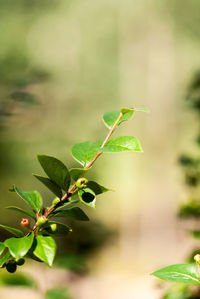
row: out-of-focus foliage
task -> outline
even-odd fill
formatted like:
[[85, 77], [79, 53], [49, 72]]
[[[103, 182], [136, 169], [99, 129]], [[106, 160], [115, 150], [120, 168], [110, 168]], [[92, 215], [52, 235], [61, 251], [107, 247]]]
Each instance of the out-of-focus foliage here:
[[[185, 203], [180, 206], [178, 213], [180, 217], [189, 218], [193, 218], [200, 219], [200, 154], [184, 154], [179, 158], [179, 162], [184, 172], [185, 179], [185, 183], [187, 187], [189, 199]], [[196, 112], [196, 116], [198, 123], [199, 128], [200, 124], [200, 72], [197, 72], [192, 81], [188, 89], [188, 92], [186, 98], [188, 106]], [[163, 299], [196, 299], [200, 298], [200, 288], [192, 286], [182, 286], [184, 287], [175, 286], [169, 289], [164, 296]], [[200, 249], [197, 249], [190, 254], [188, 258], [189, 263], [194, 263], [194, 256], [200, 252]], [[195, 238], [199, 239], [200, 234], [196, 227], [191, 231], [191, 235]], [[171, 277], [170, 279], [173, 279], [173, 273], [166, 273], [165, 268], [160, 270], [164, 272], [163, 276], [167, 275]], [[195, 139], [196, 146], [200, 147], [199, 138], [199, 133], [198, 131], [196, 141]], [[199, 280], [198, 275], [197, 276], [197, 280]], [[185, 274], [187, 273], [183, 271]], [[169, 280], [168, 278], [165, 280]], [[200, 148], [197, 149], [200, 150]], [[176, 265], [173, 266], [176, 267]]]

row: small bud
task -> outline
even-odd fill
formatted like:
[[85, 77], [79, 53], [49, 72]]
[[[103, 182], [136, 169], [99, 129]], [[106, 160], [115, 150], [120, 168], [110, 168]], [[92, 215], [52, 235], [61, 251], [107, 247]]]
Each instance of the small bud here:
[[194, 257], [194, 260], [196, 261], [198, 274], [199, 278], [200, 276], [200, 254], [196, 254]]
[[85, 178], [79, 178], [76, 182], [76, 187], [78, 187], [80, 189], [85, 188], [83, 187], [87, 187], [86, 186], [88, 182], [89, 181]]
[[6, 268], [9, 273], [14, 273], [16, 271], [17, 267], [16, 263], [14, 262], [10, 262], [6, 264]]
[[26, 218], [22, 218], [20, 225], [24, 227], [25, 227], [29, 226], [30, 222], [30, 220]]
[[199, 264], [200, 264], [200, 254], [197, 254], [194, 256], [194, 260]]
[[51, 224], [50, 227], [52, 232], [56, 232], [57, 228], [57, 224], [55, 223], [53, 224]]
[[20, 260], [16, 261], [16, 263], [18, 266], [22, 266], [25, 262], [25, 260], [23, 259], [18, 259]]
[[60, 202], [60, 200], [57, 196], [52, 202], [53, 207], [54, 206]]
[[38, 218], [37, 222], [37, 226], [40, 227], [42, 226], [48, 221], [46, 217], [44, 216], [42, 216]]

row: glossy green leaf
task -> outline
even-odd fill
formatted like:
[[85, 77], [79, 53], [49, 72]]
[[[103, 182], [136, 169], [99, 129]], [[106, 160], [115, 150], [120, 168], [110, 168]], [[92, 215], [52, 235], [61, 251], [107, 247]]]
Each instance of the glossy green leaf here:
[[72, 148], [71, 150], [72, 154], [75, 159], [76, 160], [85, 167], [89, 165], [89, 164], [94, 158], [98, 152], [99, 151], [98, 148], [100, 147], [102, 143], [100, 142], [93, 143], [89, 142], [85, 142], [83, 143], [75, 144]]
[[101, 194], [110, 190], [110, 189], [107, 188], [93, 181], [88, 181], [87, 186], [89, 188], [94, 191], [95, 194], [97, 195]]
[[62, 189], [54, 182], [50, 179], [39, 175], [33, 174], [33, 176], [39, 180], [41, 182], [51, 191], [58, 197], [61, 198], [62, 196]]
[[35, 247], [33, 252], [35, 256], [47, 264], [47, 265], [52, 266], [56, 251], [56, 244], [54, 240], [51, 236], [47, 236], [37, 235], [35, 238]]
[[47, 291], [45, 295], [45, 299], [70, 299], [70, 296], [67, 289], [63, 287], [61, 287], [57, 288], [59, 287], [48, 290]]
[[[57, 236], [60, 237], [68, 235], [71, 231], [72, 233], [72, 229], [68, 226], [62, 223], [55, 221], [48, 221], [47, 228], [46, 226], [42, 232], [42, 235], [44, 231], [46, 233], [53, 236]], [[49, 226], [52, 224], [56, 224], [57, 228], [56, 231], [52, 231], [51, 227]]]
[[0, 257], [3, 252], [5, 248], [5, 247], [4, 243], [0, 242]]
[[86, 204], [86, 205], [94, 208], [96, 205], [96, 199], [94, 191], [90, 190], [92, 189], [86, 188], [82, 188], [84, 189], [80, 189], [78, 192], [79, 197], [82, 203]]
[[70, 175], [68, 170], [66, 166], [59, 160], [58, 159], [51, 156], [45, 155], [38, 155], [38, 160], [40, 164], [49, 178], [64, 190], [68, 190], [70, 183]]
[[13, 275], [8, 274], [10, 273], [2, 273], [0, 277], [0, 284], [5, 285], [3, 286], [16, 287], [20, 287], [33, 288], [35, 285], [35, 281], [26, 273], [27, 274], [16, 273]]
[[[110, 129], [113, 127], [120, 115], [120, 111], [113, 111], [115, 112], [110, 112], [103, 115], [103, 120], [106, 126]], [[126, 111], [120, 120], [119, 119], [118, 126], [123, 122], [128, 120], [133, 116], [134, 112], [134, 110], [125, 108], [122, 108], [127, 110], [129, 111]]]
[[15, 206], [10, 206], [6, 207], [6, 209], [13, 210], [24, 214], [28, 216], [29, 216], [35, 220], [36, 220], [36, 216], [33, 212], [23, 209], [20, 208]]
[[101, 151], [106, 152], [114, 152], [131, 151], [135, 151], [142, 152], [142, 150], [141, 146], [139, 142], [135, 137], [129, 136], [121, 136], [112, 139], [107, 142], [105, 146], [101, 149]]
[[70, 174], [74, 181], [78, 180], [80, 177], [84, 177], [89, 169], [79, 168], [73, 168], [69, 170]]
[[161, 279], [173, 282], [181, 283], [185, 283], [200, 284], [200, 279], [198, 276], [197, 266], [194, 264], [175, 264], [177, 265], [172, 265], [161, 269], [151, 274]]
[[61, 206], [56, 209], [56, 211], [57, 211], [64, 208], [79, 202], [79, 199], [71, 199], [70, 201], [65, 203]]
[[21, 230], [7, 226], [3, 225], [0, 225], [0, 227], [1, 227], [6, 230], [10, 233], [16, 236], [17, 237], [23, 237], [24, 235], [24, 234]]
[[39, 192], [37, 191], [21, 191], [19, 188], [15, 187], [14, 188], [15, 191], [35, 212], [39, 213], [42, 208], [43, 203], [42, 198]]
[[29, 236], [25, 236], [20, 238], [13, 238], [7, 239], [4, 243], [6, 247], [8, 247], [9, 250], [11, 255], [16, 259], [20, 259], [20, 258], [24, 257], [31, 247], [33, 242], [34, 236], [33, 231]]
[[87, 221], [89, 221], [89, 219], [87, 215], [85, 214], [83, 210], [78, 207], [73, 207], [66, 210], [63, 210], [57, 211], [51, 215], [54, 217], [64, 217], [76, 220]]
[[10, 252], [6, 252], [6, 254], [2, 257], [0, 259], [0, 268], [8, 261], [13, 258], [11, 257]]

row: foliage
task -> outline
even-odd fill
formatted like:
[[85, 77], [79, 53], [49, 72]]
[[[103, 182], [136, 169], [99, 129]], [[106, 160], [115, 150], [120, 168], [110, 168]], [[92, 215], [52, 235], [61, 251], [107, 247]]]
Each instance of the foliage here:
[[[17, 266], [23, 266], [25, 257], [28, 257], [41, 262], [45, 262], [48, 266], [52, 266], [56, 253], [56, 244], [54, 237], [67, 235], [73, 230], [68, 226], [61, 222], [55, 221], [54, 218], [65, 218], [82, 221], [90, 220], [83, 210], [75, 205], [79, 203], [93, 208], [96, 206], [97, 196], [110, 190], [94, 181], [88, 181], [83, 175], [87, 174], [96, 159], [105, 152], [115, 152], [130, 151], [143, 152], [139, 142], [135, 137], [129, 136], [122, 136], [111, 138], [111, 136], [119, 124], [130, 119], [133, 115], [135, 111], [147, 111], [147, 109], [123, 108], [119, 111], [107, 113], [102, 117], [109, 131], [104, 141], [79, 143], [72, 147], [72, 155], [84, 168], [74, 168], [69, 170], [65, 164], [56, 158], [48, 155], [38, 155], [38, 160], [46, 175], [46, 176], [34, 174], [34, 176], [52, 192], [56, 195], [49, 207], [43, 207], [43, 201], [42, 197], [38, 191], [23, 191], [19, 188], [14, 186], [9, 190], [15, 193], [29, 205], [30, 210], [24, 210], [19, 207], [13, 206], [6, 207], [7, 209], [22, 213], [34, 220], [33, 226], [28, 218], [22, 218], [21, 222], [21, 226], [29, 231], [27, 232], [1, 224], [0, 227], [6, 230], [15, 236], [0, 243], [0, 268], [6, 268], [8, 272], [13, 273], [17, 270]], [[54, 298], [57, 291], [53, 290], [47, 294], [47, 298]]]
[[[173, 287], [168, 290], [162, 299], [194, 299], [200, 298], [200, 287], [194, 285], [200, 283], [200, 248], [190, 254], [187, 261], [190, 264], [181, 264], [169, 266], [159, 270], [152, 274], [164, 280], [182, 283], [184, 283], [183, 287]], [[182, 167], [184, 172], [185, 182], [187, 189], [189, 194], [188, 199], [185, 203], [181, 204], [178, 211], [178, 216], [182, 218], [193, 219], [199, 220], [200, 216], [200, 196], [199, 192], [200, 180], [200, 157], [195, 155], [187, 154], [180, 155], [179, 162]], [[194, 77], [188, 89], [186, 100], [189, 107], [193, 109], [196, 113], [198, 122], [200, 122], [200, 71]], [[198, 240], [200, 237], [200, 232], [196, 227], [190, 231], [190, 235]], [[195, 142], [199, 151], [200, 142], [199, 131], [195, 141]], [[194, 260], [195, 258], [196, 264], [195, 266]], [[186, 283], [192, 285], [184, 285]]]

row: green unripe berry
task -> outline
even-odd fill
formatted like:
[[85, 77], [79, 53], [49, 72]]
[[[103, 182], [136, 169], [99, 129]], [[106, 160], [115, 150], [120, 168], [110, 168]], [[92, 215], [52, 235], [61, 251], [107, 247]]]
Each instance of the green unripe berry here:
[[52, 202], [53, 207], [54, 206], [60, 202], [60, 200], [57, 196]]
[[85, 178], [79, 178], [76, 182], [76, 187], [78, 187], [80, 189], [85, 188], [83, 187], [87, 187], [86, 186], [88, 182], [89, 181]]
[[17, 268], [17, 264], [14, 262], [10, 262], [6, 264], [6, 268], [9, 273], [14, 273], [15, 272]]
[[20, 259], [15, 263], [19, 266], [20, 266], [24, 265], [25, 261], [24, 259]]
[[57, 224], [55, 223], [53, 224], [51, 224], [50, 227], [52, 232], [55, 232], [57, 229]]
[[42, 216], [38, 218], [37, 222], [37, 226], [40, 227], [42, 226], [48, 221], [46, 217], [44, 216]]

